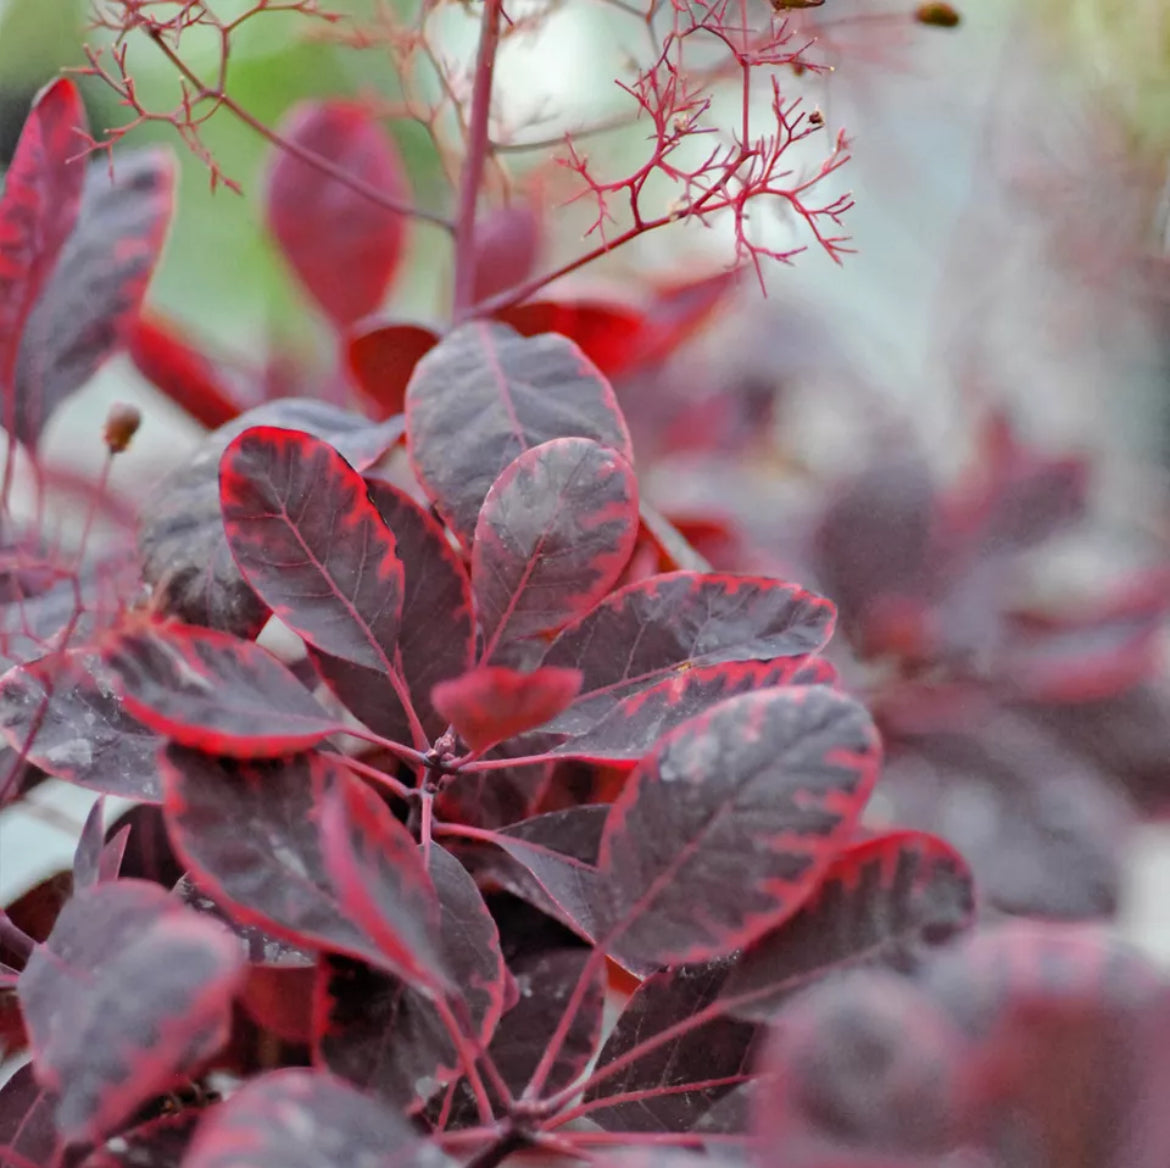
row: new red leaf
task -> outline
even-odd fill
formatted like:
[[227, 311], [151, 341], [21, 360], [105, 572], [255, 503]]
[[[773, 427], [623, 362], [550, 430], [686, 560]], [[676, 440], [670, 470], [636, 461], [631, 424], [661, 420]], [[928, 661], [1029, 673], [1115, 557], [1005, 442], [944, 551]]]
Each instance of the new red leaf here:
[[305, 433], [259, 426], [243, 433], [227, 447], [220, 464], [220, 494], [226, 537], [239, 569], [268, 606], [304, 639], [326, 653], [391, 674], [403, 603], [404, 570], [397, 556], [394, 536], [370, 500], [363, 479], [333, 447]]
[[170, 152], [154, 149], [118, 154], [112, 180], [106, 163], [92, 164], [86, 174], [80, 214], [51, 277], [26, 324], [17, 361], [16, 392], [20, 415], [17, 431], [22, 440], [34, 445], [53, 410], [90, 379], [102, 363], [124, 343], [126, 332], [138, 314], [151, 277], [160, 257], [174, 204], [175, 164]]
[[481, 502], [501, 472], [526, 450], [559, 437], [586, 437], [614, 449], [629, 462], [634, 461], [629, 435], [611, 386], [575, 345], [559, 336], [547, 335], [526, 340], [504, 325], [474, 322], [454, 330], [418, 362], [407, 391], [407, 425], [409, 450], [417, 476], [440, 513], [465, 545], [470, 546]]
[[476, 524], [471, 559], [471, 582], [486, 643], [483, 658], [487, 662], [510, 643], [552, 632], [589, 611], [610, 591], [628, 560], [638, 532], [638, 489], [633, 470], [619, 454], [585, 438], [560, 438], [521, 453], [501, 474], [485, 496]]
[[308, 101], [295, 107], [278, 126], [278, 133], [292, 148], [278, 148], [268, 179], [265, 205], [269, 227], [304, 287], [338, 328], [345, 328], [379, 308], [397, 269], [404, 244], [405, 222], [402, 215], [379, 205], [373, 198], [336, 179], [306, 156], [306, 152], [388, 198], [402, 201], [408, 193], [404, 170], [394, 143], [367, 109], [350, 101]]
[[50, 277], [77, 218], [85, 176], [85, 165], [75, 157], [86, 125], [79, 91], [71, 80], [60, 79], [38, 94], [9, 166], [0, 203], [0, 397], [4, 404], [0, 421], [9, 433], [25, 442], [34, 442], [39, 430], [40, 413], [17, 393], [14, 380], [21, 337], [37, 302]]
[[581, 677], [579, 670], [542, 668], [530, 673], [524, 673], [501, 667], [483, 667], [436, 686], [433, 691], [433, 705], [456, 729], [468, 746], [477, 751], [541, 725], [566, 708], [580, 689]]
[[399, 1114], [323, 1072], [299, 1068], [284, 1068], [253, 1078], [204, 1119], [183, 1162], [185, 1168], [296, 1168], [323, 1168], [327, 1165], [350, 1168], [441, 1168], [449, 1162], [435, 1146], [422, 1140]]
[[563, 630], [546, 654], [542, 664], [582, 669], [584, 676], [581, 698], [548, 729], [578, 735], [597, 723], [624, 698], [694, 669], [727, 662], [764, 661], [815, 654], [827, 643], [834, 626], [835, 610], [831, 602], [797, 586], [770, 578], [711, 573], [677, 572], [651, 577], [619, 590], [575, 624]]
[[920, 832], [895, 832], [851, 845], [833, 862], [813, 896], [791, 920], [757, 940], [737, 962], [724, 986], [722, 997], [734, 1000], [737, 1015], [765, 1020], [794, 992], [815, 978], [843, 966], [889, 962], [902, 970], [916, 961], [927, 947], [944, 942], [973, 922], [974, 898], [971, 874], [961, 856], [941, 840]]
[[281, 662], [254, 643], [193, 626], [168, 624], [112, 634], [103, 640], [102, 651], [130, 714], [156, 733], [207, 753], [243, 758], [282, 757], [316, 744], [343, 728]]
[[448, 978], [439, 950], [439, 901], [414, 839], [371, 788], [346, 776], [338, 776], [323, 795], [321, 815], [321, 847], [325, 864], [346, 914], [378, 945], [389, 968], [408, 982], [434, 990], [447, 989]]
[[417, 362], [439, 341], [437, 335], [429, 329], [413, 324], [379, 324], [356, 327], [347, 339], [345, 354], [350, 374], [362, 394], [385, 416], [404, 413], [407, 387]]
[[232, 997], [243, 976], [244, 954], [235, 939], [220, 925], [189, 911], [156, 884], [125, 880], [96, 886], [75, 896], [64, 908], [47, 942], [34, 952], [18, 983], [18, 993], [29, 1030], [38, 1080], [56, 1093], [55, 1124], [65, 1142], [90, 1142], [110, 1133], [149, 1098], [166, 1090], [215, 1052], [227, 1038]]
[[744, 946], [795, 913], [813, 892], [851, 832], [876, 780], [880, 750], [876, 730], [861, 705], [825, 687], [766, 689], [730, 699], [675, 729], [638, 765], [609, 813], [598, 856], [608, 925], [600, 941], [607, 949], [663, 965], [706, 960]]
[[613, 377], [625, 371], [635, 360], [642, 346], [641, 340], [646, 323], [644, 314], [636, 309], [614, 303], [563, 301], [534, 301], [502, 310], [495, 317], [524, 336], [533, 337], [543, 334], [558, 334], [572, 341], [605, 376]]
[[149, 802], [162, 801], [156, 760], [161, 738], [129, 713], [112, 688], [102, 663], [88, 650], [71, 650], [14, 668], [0, 678], [0, 733], [33, 764], [59, 779], [108, 794]]

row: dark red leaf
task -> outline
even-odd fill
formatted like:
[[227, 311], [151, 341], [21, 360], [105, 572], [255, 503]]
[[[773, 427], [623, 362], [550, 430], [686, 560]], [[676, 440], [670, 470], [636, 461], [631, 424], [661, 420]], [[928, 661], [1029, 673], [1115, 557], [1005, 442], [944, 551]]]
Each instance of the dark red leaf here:
[[268, 402], [240, 416], [208, 436], [191, 459], [163, 480], [144, 507], [139, 528], [139, 545], [143, 560], [143, 576], [154, 588], [154, 611], [170, 613], [187, 622], [250, 637], [258, 634], [268, 617], [268, 609], [242, 577], [228, 548], [220, 503], [219, 464], [224, 450], [233, 439], [253, 426], [271, 425], [303, 431], [332, 444], [351, 464], [363, 470], [374, 463], [401, 437], [403, 420], [393, 418], [380, 425], [326, 403], [305, 399], [287, 399]]
[[461, 677], [437, 685], [433, 692], [434, 707], [452, 723], [468, 746], [477, 751], [541, 725], [566, 708], [580, 690], [581, 678], [579, 670], [542, 668], [530, 673], [524, 673], [501, 667], [479, 667]]
[[297, 946], [330, 949], [359, 956], [378, 965], [383, 959], [377, 945], [344, 913], [322, 856], [318, 818], [321, 798], [332, 783], [355, 781], [334, 757], [313, 753], [282, 760], [249, 763], [217, 758], [172, 744], [162, 756], [166, 818], [174, 846], [198, 883], [242, 925], [255, 925]]
[[7, 431], [26, 443], [34, 443], [47, 410], [18, 393], [15, 379], [18, 355], [25, 327], [49, 279], [77, 219], [85, 176], [84, 164], [75, 157], [87, 124], [78, 88], [71, 80], [59, 79], [38, 94], [7, 171], [0, 206], [0, 397], [3, 401], [2, 424]]
[[961, 856], [942, 841], [920, 832], [897, 832], [856, 843], [845, 850], [827, 870], [818, 889], [794, 918], [758, 939], [736, 963], [723, 988], [723, 997], [736, 1000], [735, 1013], [744, 1017], [766, 1020], [784, 1000], [811, 980], [846, 965], [885, 963], [904, 970], [918, 962], [927, 946], [940, 944], [971, 924], [974, 912], [972, 878]]
[[[749, 1023], [721, 1017], [699, 1025], [664, 1042], [632, 1060], [584, 1093], [590, 1119], [610, 1131], [689, 1131], [716, 1102], [749, 1077], [756, 1052], [757, 1027]], [[629, 1000], [604, 1045], [594, 1071], [600, 1071], [631, 1052], [643, 1042], [689, 1019], [715, 1002], [728, 974], [725, 962], [708, 965], [684, 966], [649, 977]]]
[[661, 964], [702, 961], [744, 946], [793, 915], [813, 891], [851, 832], [876, 780], [880, 751], [876, 730], [861, 705], [824, 687], [766, 689], [730, 699], [675, 729], [638, 765], [609, 814], [599, 853], [607, 926], [600, 942], [610, 951]]
[[436, 991], [450, 988], [440, 953], [439, 925], [440, 905], [415, 840], [371, 788], [357, 782], [336, 782], [325, 795], [321, 811], [321, 850], [341, 904], [349, 917], [377, 944], [389, 969], [408, 982]]
[[[315, 1057], [319, 1064], [402, 1107], [417, 1109], [437, 1090], [463, 1073], [453, 1044], [431, 998], [400, 980], [348, 959], [331, 958], [322, 963], [317, 1004]], [[472, 878], [453, 856], [433, 844], [428, 867], [441, 904], [440, 932], [444, 963], [453, 981], [460, 987], [471, 1034], [479, 1043], [489, 1043], [503, 1011], [506, 975], [496, 927]]]
[[379, 307], [397, 270], [404, 244], [405, 222], [400, 214], [387, 210], [298, 155], [305, 150], [390, 198], [402, 200], [408, 194], [405, 173], [395, 145], [370, 112], [356, 103], [333, 100], [305, 102], [295, 107], [278, 126], [278, 133], [297, 150], [278, 149], [268, 177], [266, 207], [268, 225], [302, 284], [338, 328], [346, 328]]
[[161, 796], [156, 760], [161, 738], [129, 713], [115, 693], [106, 669], [92, 651], [77, 649], [14, 668], [0, 679], [0, 732], [16, 750], [25, 749], [28, 760], [56, 778], [105, 793], [147, 802], [160, 802]]
[[18, 436], [33, 445], [55, 407], [85, 384], [108, 357], [124, 344], [126, 332], [137, 315], [162, 249], [173, 208], [176, 167], [171, 153], [156, 148], [118, 154], [112, 182], [105, 162], [91, 165], [86, 176], [80, 214], [51, 277], [24, 329], [17, 365], [16, 391], [21, 413]]
[[558, 437], [586, 437], [612, 448], [632, 463], [631, 441], [610, 385], [574, 344], [557, 335], [525, 339], [503, 325], [478, 322], [458, 327], [417, 363], [407, 394], [407, 425], [409, 450], [417, 476], [444, 519], [465, 545], [470, 546], [481, 502], [501, 472], [524, 451]]
[[[669, 676], [648, 688], [634, 692], [609, 708], [597, 723], [551, 750], [557, 756], [600, 762], [634, 762], [641, 758], [664, 734], [721, 701], [737, 695], [775, 686], [833, 685], [837, 672], [823, 659], [793, 657], [766, 662], [740, 661], [690, 669]], [[572, 706], [563, 717], [574, 718]]]
[[345, 353], [350, 374], [362, 393], [385, 417], [404, 412], [407, 386], [417, 363], [438, 341], [437, 335], [429, 329], [413, 324], [378, 324], [355, 327], [347, 339]]
[[448, 1161], [435, 1147], [419, 1139], [403, 1117], [327, 1074], [302, 1068], [283, 1068], [253, 1079], [207, 1115], [199, 1128], [184, 1161], [184, 1168], [277, 1168], [323, 1168], [329, 1166], [384, 1168], [441, 1168]]
[[184, 873], [184, 869], [176, 859], [168, 837], [161, 808], [153, 805], [139, 804], [129, 809], [116, 819], [109, 829], [106, 839], [111, 840], [124, 830], [128, 831], [127, 842], [120, 870], [122, 876], [152, 881], [172, 890]]
[[831, 602], [794, 585], [764, 577], [681, 572], [655, 576], [619, 590], [575, 624], [561, 632], [541, 664], [581, 669], [585, 676], [580, 699], [549, 728], [558, 732], [578, 735], [593, 726], [623, 699], [697, 668], [736, 661], [765, 661], [813, 654], [825, 645], [834, 629], [835, 609]]
[[226, 537], [238, 567], [267, 605], [304, 639], [325, 652], [391, 674], [403, 603], [404, 575], [394, 536], [371, 502], [361, 476], [328, 444], [302, 432], [257, 426], [234, 439], [223, 455], [220, 472], [220, 493]]
[[313, 745], [344, 729], [281, 662], [256, 644], [221, 632], [168, 623], [113, 634], [103, 639], [102, 650], [129, 712], [152, 730], [180, 744], [216, 754], [242, 758], [282, 757]]
[[[53, 1119], [56, 1101], [52, 1095], [37, 1083], [31, 1063], [18, 1069], [0, 1089], [0, 1168], [27, 1168], [31, 1165], [47, 1165], [52, 1163], [58, 1139]], [[8, 1149], [20, 1157], [19, 1161], [5, 1156]]]
[[604, 375], [611, 378], [628, 369], [636, 357], [645, 324], [644, 314], [634, 308], [613, 303], [581, 301], [577, 302], [536, 301], [501, 310], [494, 317], [527, 338], [544, 334], [558, 334], [573, 342]]
[[214, 429], [231, 421], [243, 411], [234, 393], [212, 361], [188, 342], [179, 332], [177, 327], [155, 313], [137, 316], [128, 328], [126, 340], [128, 354], [141, 374], [178, 406], [207, 428]]
[[591, 610], [611, 590], [630, 556], [638, 531], [638, 488], [632, 469], [619, 454], [585, 438], [560, 438], [523, 452], [504, 470], [485, 496], [475, 528], [470, 578], [485, 639], [483, 658], [487, 662], [510, 643], [553, 632]]
[[518, 285], [530, 276], [537, 260], [541, 241], [541, 220], [533, 203], [518, 200], [491, 211], [475, 224], [475, 265], [472, 302], [478, 303]]
[[[431, 699], [432, 688], [439, 682], [456, 677], [472, 667], [475, 649], [475, 629], [469, 578], [440, 524], [403, 492], [383, 481], [368, 481], [369, 496], [396, 539], [397, 553], [404, 567], [403, 611], [397, 646], [397, 661], [423, 728], [433, 741], [445, 730], [448, 721], [434, 710]], [[393, 685], [384, 674], [318, 653], [313, 656], [323, 677], [352, 712], [372, 730], [394, 741], [409, 741], [410, 727]]]
[[235, 940], [219, 925], [189, 911], [155, 884], [125, 880], [97, 886], [77, 895], [65, 906], [46, 945], [37, 949], [20, 977], [18, 992], [31, 1039], [38, 1080], [58, 1094], [54, 1120], [64, 1141], [92, 1141], [112, 1131], [149, 1098], [167, 1089], [214, 1053], [227, 1039], [231, 999], [243, 976], [244, 956]]

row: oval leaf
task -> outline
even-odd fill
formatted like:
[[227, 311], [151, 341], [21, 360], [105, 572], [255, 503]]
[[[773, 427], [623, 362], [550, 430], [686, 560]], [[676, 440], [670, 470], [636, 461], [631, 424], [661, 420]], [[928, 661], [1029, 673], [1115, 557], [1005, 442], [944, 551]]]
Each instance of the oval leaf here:
[[876, 730], [862, 706], [824, 687], [767, 689], [730, 699], [673, 731], [638, 765], [609, 814], [598, 854], [608, 923], [602, 942], [606, 947], [663, 965], [706, 960], [743, 946], [792, 915], [812, 893], [847, 838], [876, 780], [880, 750]]
[[476, 322], [455, 329], [418, 362], [407, 391], [407, 425], [409, 449], [417, 477], [441, 514], [465, 545], [470, 547], [480, 506], [496, 478], [520, 453], [555, 438], [573, 436], [591, 438], [633, 462], [630, 438], [611, 386], [573, 343], [553, 334], [526, 340], [504, 325]]
[[258, 426], [241, 434], [227, 448], [220, 463], [220, 497], [227, 540], [238, 567], [267, 605], [287, 624], [318, 649], [361, 665], [390, 674], [403, 603], [404, 570], [397, 556], [394, 536], [370, 501], [362, 478], [331, 446], [302, 432]]
[[378, 308], [397, 269], [404, 244], [405, 222], [402, 215], [377, 204], [375, 200], [326, 173], [323, 168], [304, 156], [307, 152], [370, 188], [392, 199], [403, 200], [407, 193], [404, 169], [393, 142], [369, 111], [356, 103], [334, 100], [306, 102], [295, 107], [278, 126], [279, 135], [294, 148], [278, 149], [267, 181], [266, 210], [269, 227], [304, 287], [337, 326], [345, 328]]
[[386, 416], [404, 412], [407, 387], [416, 364], [438, 341], [437, 335], [429, 329], [413, 324], [383, 324], [357, 326], [347, 338], [345, 353], [348, 368], [353, 380], [363, 395]]
[[447, 718], [472, 750], [484, 750], [498, 742], [539, 726], [564, 709], [575, 697], [581, 685], [581, 674], [576, 670], [541, 668], [529, 674], [490, 665], [434, 687], [433, 696], [434, 707]]
[[638, 488], [631, 466], [617, 453], [586, 439], [563, 437], [526, 451], [508, 466], [488, 491], [476, 524], [471, 563], [471, 580], [486, 644], [482, 658], [491, 661], [497, 649], [509, 643], [549, 633], [591, 610], [613, 586], [630, 556], [638, 532]]

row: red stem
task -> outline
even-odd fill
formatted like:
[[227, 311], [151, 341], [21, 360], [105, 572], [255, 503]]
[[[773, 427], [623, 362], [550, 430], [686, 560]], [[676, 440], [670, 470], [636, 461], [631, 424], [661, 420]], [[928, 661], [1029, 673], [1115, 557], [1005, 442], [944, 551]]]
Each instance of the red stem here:
[[475, 234], [478, 199], [490, 146], [489, 125], [495, 62], [499, 45], [502, 0], [485, 0], [474, 78], [465, 157], [461, 174], [459, 198], [455, 227], [455, 261], [453, 318], [456, 325], [467, 317], [473, 305], [475, 266]]

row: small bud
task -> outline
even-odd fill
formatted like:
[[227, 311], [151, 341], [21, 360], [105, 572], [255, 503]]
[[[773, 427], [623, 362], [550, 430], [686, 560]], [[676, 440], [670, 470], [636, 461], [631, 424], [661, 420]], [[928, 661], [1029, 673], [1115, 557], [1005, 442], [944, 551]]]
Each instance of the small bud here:
[[816, 108], [808, 114], [808, 124], [813, 127], [821, 127], [824, 123], [824, 115], [820, 109]]
[[915, 12], [915, 20], [921, 24], [946, 28], [953, 28], [959, 25], [961, 21], [960, 13], [949, 3], [939, 2], [928, 2], [920, 5]]
[[135, 406], [123, 403], [114, 403], [108, 412], [104, 428], [104, 440], [110, 454], [118, 454], [126, 450], [141, 424], [141, 411]]

